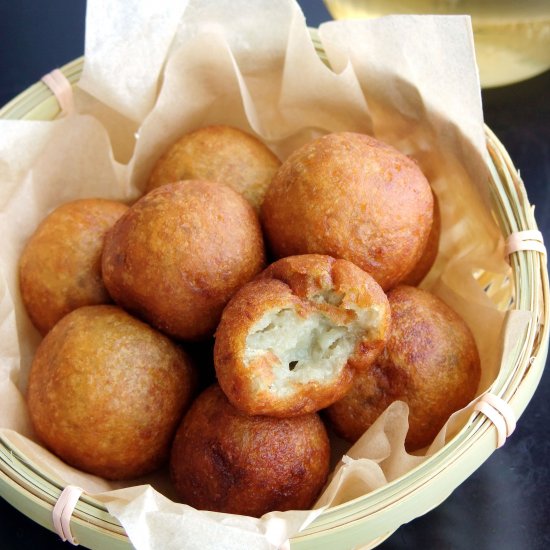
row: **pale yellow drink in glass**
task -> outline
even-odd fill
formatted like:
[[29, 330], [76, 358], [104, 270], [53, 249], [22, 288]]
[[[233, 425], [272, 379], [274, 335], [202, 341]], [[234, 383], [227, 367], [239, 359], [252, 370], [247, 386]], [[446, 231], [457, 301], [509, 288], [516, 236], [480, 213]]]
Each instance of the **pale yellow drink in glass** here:
[[334, 19], [359, 18], [372, 18], [392, 14], [469, 14], [472, 18], [477, 63], [479, 68], [482, 87], [491, 87], [513, 83], [539, 74], [550, 68], [550, 0], [361, 0], [323, 0]]

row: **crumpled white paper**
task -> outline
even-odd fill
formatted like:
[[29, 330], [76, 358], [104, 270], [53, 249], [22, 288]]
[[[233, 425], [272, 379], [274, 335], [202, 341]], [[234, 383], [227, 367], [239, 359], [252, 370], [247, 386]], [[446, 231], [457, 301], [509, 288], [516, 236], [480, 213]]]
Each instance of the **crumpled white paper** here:
[[261, 519], [219, 513], [199, 511], [186, 505], [173, 502], [149, 487], [142, 486], [134, 490], [114, 491], [110, 493], [105, 503], [110, 513], [117, 517], [125, 529], [137, 550], [148, 550], [152, 548], [171, 550], [202, 550], [206, 548], [222, 548], [226, 550], [239, 550], [246, 548], [270, 550], [279, 548], [295, 533], [306, 527], [322, 512], [322, 508], [313, 511], [298, 511], [288, 514], [275, 512], [264, 515]]

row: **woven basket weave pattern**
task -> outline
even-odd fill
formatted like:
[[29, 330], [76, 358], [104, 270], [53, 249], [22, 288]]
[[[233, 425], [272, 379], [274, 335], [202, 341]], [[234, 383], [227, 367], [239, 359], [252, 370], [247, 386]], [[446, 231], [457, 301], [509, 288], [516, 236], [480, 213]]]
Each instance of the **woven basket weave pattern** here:
[[[334, 548], [337, 540], [339, 549], [360, 539], [364, 545], [365, 532], [373, 533], [368, 547], [374, 547], [402, 524], [439, 504], [460, 483], [481, 464], [494, 449], [493, 425], [479, 413], [452, 441], [412, 473], [368, 495], [328, 510], [292, 541], [292, 548]], [[545, 255], [534, 251], [520, 251], [510, 255], [512, 278], [483, 271], [476, 272], [474, 276], [489, 298], [504, 312], [513, 308], [534, 312], [535, 321], [530, 325], [524, 340], [506, 361], [506, 369], [500, 373], [493, 387], [495, 393], [510, 403], [517, 417], [522, 413], [536, 388], [544, 367], [548, 344], [548, 275]], [[0, 439], [0, 494], [37, 522], [51, 529], [51, 510], [63, 488], [27, 460], [19, 450], [7, 441]], [[494, 216], [504, 237], [516, 232], [536, 229], [536, 223], [521, 180], [507, 153], [494, 134], [486, 128], [487, 146], [491, 159], [489, 184], [494, 200]], [[99, 501], [89, 496], [82, 496], [74, 511], [71, 528], [81, 543], [90, 547], [129, 548], [130, 544], [122, 528]], [[0, 118], [52, 120], [60, 113], [57, 102], [44, 83], [37, 83], [0, 110]], [[77, 59], [63, 68], [63, 72], [72, 84], [77, 82], [82, 70], [83, 60]], [[316, 45], [322, 59], [324, 54]]]

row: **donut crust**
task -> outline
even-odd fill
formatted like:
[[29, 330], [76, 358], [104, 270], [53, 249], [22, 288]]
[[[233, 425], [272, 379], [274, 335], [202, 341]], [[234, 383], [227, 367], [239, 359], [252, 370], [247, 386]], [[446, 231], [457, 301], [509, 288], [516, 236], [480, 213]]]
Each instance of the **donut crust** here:
[[367, 430], [381, 413], [395, 400], [405, 401], [409, 407], [409, 430], [406, 437], [406, 447], [408, 451], [415, 451], [430, 444], [452, 413], [464, 407], [475, 397], [481, 375], [479, 354], [471, 331], [459, 315], [436, 296], [424, 290], [404, 285], [394, 288], [388, 295], [392, 313], [392, 326], [387, 346], [370, 369], [357, 376], [349, 393], [342, 399], [327, 409], [326, 415], [335, 432], [353, 443]]
[[191, 180], [162, 186], [147, 194], [134, 204], [107, 235], [102, 261], [103, 277], [108, 291], [118, 304], [172, 337], [188, 340], [199, 340], [212, 336], [227, 302], [236, 290], [255, 276], [264, 267], [265, 257], [262, 233], [256, 214], [244, 198], [227, 186], [214, 182]]
[[165, 184], [190, 179], [217, 181], [228, 185], [241, 194], [258, 210], [263, 199], [265, 192], [281, 162], [273, 152], [255, 136], [234, 127], [223, 125], [205, 127], [183, 135], [155, 164], [146, 187], [146, 192]]
[[429, 183], [415, 162], [395, 149], [369, 136], [357, 133], [344, 132], [328, 134], [305, 144], [288, 157], [274, 177], [262, 204], [261, 217], [269, 244], [276, 257], [312, 253], [325, 254], [349, 260], [372, 275], [385, 291], [394, 287], [410, 272], [419, 259], [425, 247], [432, 224], [433, 200]]
[[241, 288], [226, 307], [216, 333], [214, 352], [214, 362], [219, 384], [233, 405], [248, 414], [284, 417], [315, 412], [338, 400], [349, 390], [356, 372], [368, 368], [383, 348], [389, 331], [390, 313], [387, 298], [373, 278], [350, 262], [320, 255], [304, 255], [281, 259], [270, 266], [255, 280]]
[[182, 422], [173, 444], [170, 464], [171, 478], [183, 502], [200, 509], [258, 517], [275, 510], [310, 509], [326, 481], [329, 470], [330, 446], [326, 430], [318, 415], [312, 414], [286, 419], [245, 415], [231, 405], [219, 387], [214, 385], [203, 392], [196, 400]]
[[441, 217], [439, 203], [434, 193], [434, 206], [433, 221], [426, 245], [420, 258], [414, 267], [400, 284], [404, 285], [413, 286], [419, 285], [429, 272], [435, 262], [438, 253], [441, 230]]
[[37, 435], [49, 449], [69, 464], [83, 471], [112, 480], [131, 479], [153, 471], [168, 459], [172, 440], [183, 414], [190, 404], [196, 383], [195, 370], [186, 354], [167, 337], [113, 305], [99, 305], [80, 308], [68, 314], [48, 333], [39, 346], [32, 363], [27, 394], [28, 411]]
[[106, 233], [129, 208], [122, 203], [103, 199], [79, 199], [62, 204], [48, 215], [40, 224], [28, 241], [20, 257], [19, 270], [20, 289], [24, 305], [32, 322], [42, 335], [46, 334], [63, 316], [79, 307], [113, 302], [103, 283], [101, 272], [101, 257]]

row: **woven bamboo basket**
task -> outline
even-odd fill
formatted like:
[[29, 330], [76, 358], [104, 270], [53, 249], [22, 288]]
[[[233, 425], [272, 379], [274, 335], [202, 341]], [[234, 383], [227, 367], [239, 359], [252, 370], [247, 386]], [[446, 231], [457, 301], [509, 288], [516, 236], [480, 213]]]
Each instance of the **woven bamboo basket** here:
[[[346, 503], [327, 509], [306, 529], [291, 539], [291, 547], [296, 550], [363, 547], [372, 549], [402, 525], [434, 508], [484, 462], [495, 449], [495, 427], [484, 414], [478, 413], [473, 415], [460, 432], [439, 451], [409, 473], [377, 490]], [[514, 308], [534, 312], [533, 321], [528, 325], [523, 340], [507, 355], [491, 391], [509, 404], [518, 418], [527, 406], [539, 382], [546, 360], [549, 337], [549, 290], [546, 257], [539, 252], [527, 250], [511, 254], [512, 278], [494, 281], [488, 273], [479, 273], [479, 283], [503, 311]], [[34, 521], [52, 530], [52, 509], [63, 488], [27, 459], [21, 451], [0, 437], [0, 495]], [[504, 238], [515, 232], [538, 229], [524, 186], [505, 149], [490, 129], [486, 127], [486, 142], [490, 156], [489, 167], [491, 178], [488, 182], [493, 199], [493, 213]], [[131, 544], [122, 527], [100, 502], [84, 494], [78, 502], [71, 519], [71, 530], [81, 545], [91, 548], [130, 549]], [[44, 84], [36, 83], [0, 110], [0, 117], [6, 119], [52, 120], [60, 113], [56, 99]], [[80, 58], [63, 67], [62, 72], [73, 85], [80, 79], [84, 60]], [[323, 54], [318, 42], [316, 46], [321, 59]]]

